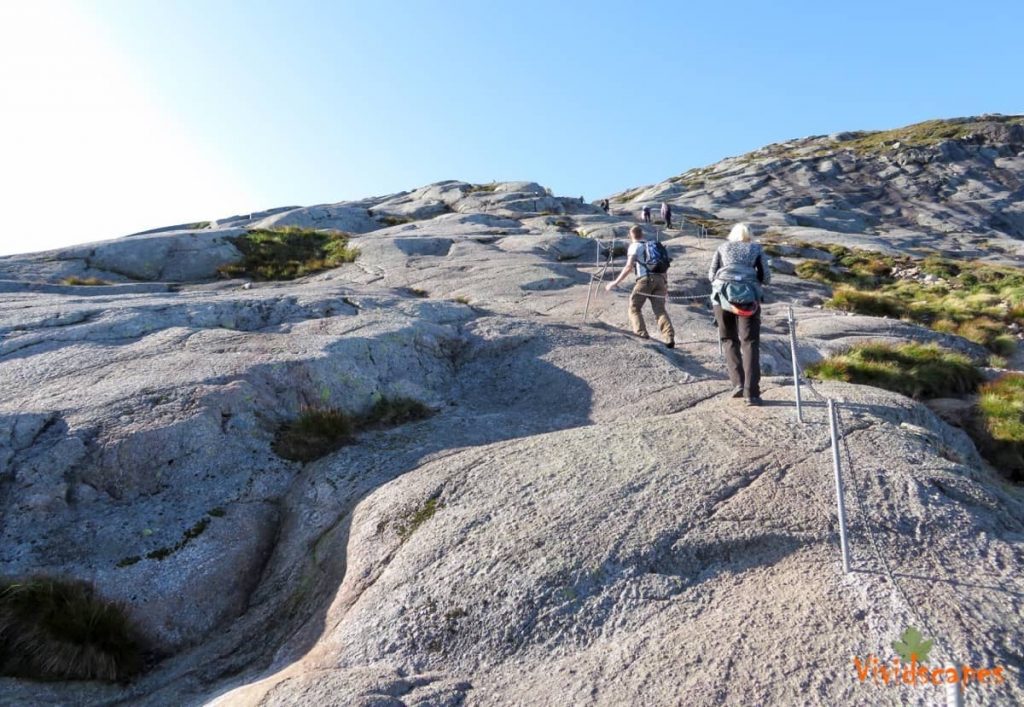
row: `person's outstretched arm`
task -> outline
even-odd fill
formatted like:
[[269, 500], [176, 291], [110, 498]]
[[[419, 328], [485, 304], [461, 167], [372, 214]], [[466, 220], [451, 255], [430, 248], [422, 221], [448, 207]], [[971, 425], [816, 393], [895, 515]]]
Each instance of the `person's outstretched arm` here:
[[616, 279], [606, 285], [606, 290], [610, 291], [629, 275], [633, 270], [635, 262], [635, 256], [631, 255], [627, 258], [626, 263]]

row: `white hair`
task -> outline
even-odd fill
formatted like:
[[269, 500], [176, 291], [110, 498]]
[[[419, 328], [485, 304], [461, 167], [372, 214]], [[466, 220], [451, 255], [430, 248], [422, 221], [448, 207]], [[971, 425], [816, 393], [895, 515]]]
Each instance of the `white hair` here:
[[728, 241], [735, 242], [749, 242], [753, 240], [753, 237], [750, 229], [746, 223], [737, 223], [731, 230], [728, 236]]

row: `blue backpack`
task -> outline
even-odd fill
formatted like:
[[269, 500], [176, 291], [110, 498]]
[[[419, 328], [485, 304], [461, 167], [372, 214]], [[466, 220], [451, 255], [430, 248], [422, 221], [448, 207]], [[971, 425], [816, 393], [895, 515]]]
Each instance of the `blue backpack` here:
[[663, 274], [670, 268], [671, 261], [666, 248], [661, 242], [655, 241], [647, 241], [645, 244], [645, 258], [642, 264], [649, 273]]

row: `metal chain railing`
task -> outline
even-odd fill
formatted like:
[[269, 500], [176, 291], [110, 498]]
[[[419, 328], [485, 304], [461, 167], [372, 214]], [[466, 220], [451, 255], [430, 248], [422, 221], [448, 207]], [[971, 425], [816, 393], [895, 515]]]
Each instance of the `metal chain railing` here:
[[895, 574], [880, 547], [876, 533], [870, 521], [866, 506], [855, 469], [853, 458], [848, 441], [848, 436], [842, 414], [837, 405], [836, 414], [840, 442], [843, 450], [847, 468], [847, 475], [853, 488], [854, 498], [875, 557], [885, 576], [899, 594], [913, 620], [924, 629], [927, 635], [931, 636], [935, 646], [951, 661], [952, 656], [942, 643], [924, 615], [916, 609], [908, 594]]

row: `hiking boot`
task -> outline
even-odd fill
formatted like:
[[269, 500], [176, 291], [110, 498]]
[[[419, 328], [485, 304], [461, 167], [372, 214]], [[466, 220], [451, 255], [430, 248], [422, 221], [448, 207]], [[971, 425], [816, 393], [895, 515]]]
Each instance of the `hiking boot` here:
[[762, 398], [758, 396], [754, 396], [747, 399], [747, 405], [754, 407], [762, 405]]
[[743, 398], [743, 390], [742, 386], [736, 386], [732, 391], [730, 398]]
[[674, 349], [675, 347], [675, 343], [673, 339], [671, 339], [665, 343], [665, 346], [669, 349]]

